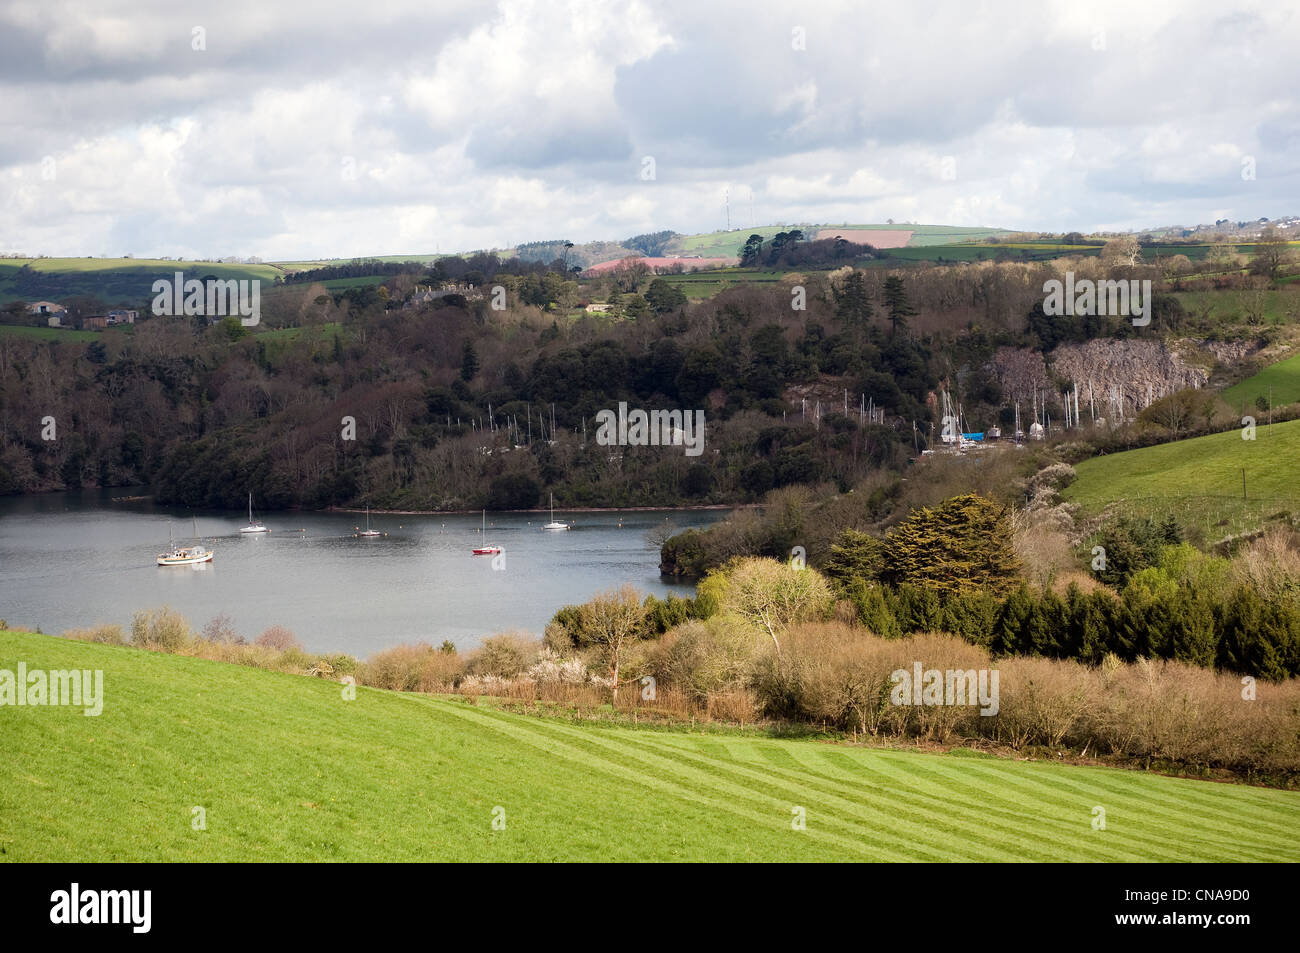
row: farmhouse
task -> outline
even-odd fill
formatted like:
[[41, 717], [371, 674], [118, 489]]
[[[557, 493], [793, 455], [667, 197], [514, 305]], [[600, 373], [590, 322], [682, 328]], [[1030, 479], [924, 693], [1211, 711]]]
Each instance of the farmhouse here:
[[414, 308], [435, 303], [452, 295], [459, 295], [468, 300], [482, 299], [482, 292], [469, 285], [454, 284], [441, 289], [434, 289], [430, 287], [416, 286], [415, 291], [406, 303], [405, 307]]
[[50, 315], [62, 315], [66, 313], [66, 309], [63, 306], [51, 301], [38, 301], [30, 304], [28, 307], [29, 312], [33, 314]]
[[106, 316], [108, 325], [134, 324], [138, 316], [138, 312], [134, 310], [117, 309], [109, 311]]

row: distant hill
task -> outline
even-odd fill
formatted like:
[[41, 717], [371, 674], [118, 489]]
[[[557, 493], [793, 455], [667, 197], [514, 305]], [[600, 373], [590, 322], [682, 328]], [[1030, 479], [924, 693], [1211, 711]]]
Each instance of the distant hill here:
[[[510, 248], [487, 250], [503, 259], [516, 257], [548, 263], [558, 259], [583, 270], [632, 256], [665, 259], [695, 259], [694, 267], [715, 267], [736, 261], [748, 236], [757, 234], [769, 239], [781, 232], [799, 229], [809, 238], [844, 237], [851, 241], [897, 251], [900, 258], [978, 259], [995, 256], [998, 246], [978, 247], [977, 242], [1013, 235], [1009, 230], [938, 225], [893, 224], [797, 223], [747, 227], [707, 233], [683, 234], [667, 230], [633, 236], [620, 240], [568, 244], [565, 239], [534, 241]], [[364, 260], [391, 263], [418, 262], [428, 265], [448, 254], [412, 253], [408, 254], [256, 263], [218, 262], [123, 258], [0, 258], [0, 303], [16, 300], [63, 300], [80, 295], [96, 295], [109, 304], [139, 303], [151, 294], [152, 281], [183, 271], [187, 277], [258, 278], [266, 282], [298, 272]], [[454, 253], [467, 256], [476, 252], [463, 251]]]
[[257, 279], [270, 283], [284, 271], [275, 265], [214, 262], [177, 261], [166, 259], [90, 258], [41, 258], [36, 259], [0, 259], [0, 303], [16, 300], [31, 301], [45, 300], [60, 301], [80, 295], [95, 295], [109, 304], [138, 303], [152, 297], [152, 283], [160, 278], [171, 278], [179, 270], [186, 278]]
[[[548, 262], [565, 256], [570, 264], [583, 268], [636, 255], [673, 258], [690, 257], [737, 259], [746, 240], [755, 233], [769, 239], [780, 232], [800, 229], [809, 237], [833, 237], [840, 234], [852, 241], [864, 242], [883, 248], [905, 247], [910, 248], [975, 242], [1014, 234], [1011, 230], [941, 225], [881, 224], [793, 223], [736, 228], [708, 233], [686, 234], [665, 231], [618, 240], [577, 243], [566, 249], [564, 238], [525, 243], [511, 248], [489, 250], [503, 258], [517, 257]], [[356, 259], [333, 259], [329, 260], [277, 262], [277, 266], [288, 272], [348, 262]], [[367, 256], [379, 261], [432, 261], [441, 256], [412, 254], [392, 256]], [[908, 233], [904, 241], [897, 240], [901, 233]], [[467, 256], [469, 250], [455, 253]], [[883, 233], [873, 237], [870, 232]]]

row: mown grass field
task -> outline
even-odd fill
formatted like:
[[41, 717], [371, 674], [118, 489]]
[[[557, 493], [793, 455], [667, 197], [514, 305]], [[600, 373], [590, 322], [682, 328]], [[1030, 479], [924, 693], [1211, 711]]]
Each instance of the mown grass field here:
[[[1077, 480], [1063, 491], [1062, 496], [1094, 512], [1111, 503], [1149, 515], [1171, 513], [1188, 525], [1199, 525], [1212, 537], [1258, 527], [1269, 516], [1300, 508], [1300, 419], [1270, 426], [1257, 424], [1255, 440], [1243, 440], [1241, 429], [1087, 459], [1076, 466]], [[1243, 496], [1243, 468], [1247, 490]]]
[[[97, 718], [69, 708], [0, 707], [0, 858], [11, 861], [542, 860], [881, 861], [1299, 861], [1300, 794], [1098, 768], [1012, 761], [966, 752], [944, 755], [868, 749], [744, 733], [705, 733], [603, 726], [512, 714], [459, 700], [358, 689], [355, 701], [345, 701], [339, 684], [214, 662], [0, 631], [0, 668], [103, 669], [105, 708]], [[1094, 807], [1105, 808], [1106, 830], [1092, 829]], [[205, 809], [206, 830], [193, 830], [194, 807]], [[795, 808], [806, 811], [806, 830], [792, 829]], [[505, 827], [493, 830], [494, 809]]]

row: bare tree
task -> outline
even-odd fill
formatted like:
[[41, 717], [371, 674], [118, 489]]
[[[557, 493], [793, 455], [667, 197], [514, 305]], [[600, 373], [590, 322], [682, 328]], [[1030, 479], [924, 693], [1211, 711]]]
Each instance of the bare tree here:
[[620, 670], [626, 649], [639, 638], [645, 611], [639, 593], [634, 586], [628, 584], [618, 588], [601, 592], [581, 606], [580, 620], [585, 634], [596, 644], [600, 646], [608, 662], [612, 686], [612, 703], [616, 705], [620, 679]]
[[1292, 251], [1285, 237], [1274, 228], [1270, 227], [1263, 230], [1258, 241], [1255, 245], [1255, 254], [1250, 266], [1252, 271], [1265, 276], [1271, 281], [1276, 281], [1285, 266], [1291, 262]]

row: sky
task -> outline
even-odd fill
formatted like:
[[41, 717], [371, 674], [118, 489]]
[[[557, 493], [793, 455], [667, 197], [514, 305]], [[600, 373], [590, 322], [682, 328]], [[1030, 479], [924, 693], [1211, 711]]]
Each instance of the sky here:
[[826, 2], [507, 0], [495, 4], [416, 0], [358, 2], [0, 0], [0, 253], [304, 259], [465, 251], [539, 240], [617, 240], [646, 231], [710, 232], [731, 225], [910, 222], [1054, 231], [1121, 230], [1300, 214], [1300, 2], [1253, 3], [1141, 0]]

